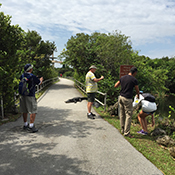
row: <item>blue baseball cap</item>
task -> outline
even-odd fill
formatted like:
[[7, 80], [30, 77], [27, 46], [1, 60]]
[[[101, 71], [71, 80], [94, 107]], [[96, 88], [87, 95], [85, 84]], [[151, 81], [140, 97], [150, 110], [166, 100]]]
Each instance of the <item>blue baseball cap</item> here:
[[26, 64], [24, 67], [24, 71], [27, 72], [33, 68], [33, 65], [29, 64]]

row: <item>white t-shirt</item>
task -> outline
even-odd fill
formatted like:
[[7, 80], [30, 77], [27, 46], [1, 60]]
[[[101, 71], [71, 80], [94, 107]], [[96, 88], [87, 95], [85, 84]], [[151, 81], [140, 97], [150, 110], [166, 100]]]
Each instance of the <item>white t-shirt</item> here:
[[144, 98], [140, 93], [139, 96], [139, 100], [135, 95], [133, 105], [134, 109], [141, 101], [142, 110], [145, 112], [152, 112], [157, 110], [157, 106], [155, 102], [150, 102], [146, 100], [144, 100]]

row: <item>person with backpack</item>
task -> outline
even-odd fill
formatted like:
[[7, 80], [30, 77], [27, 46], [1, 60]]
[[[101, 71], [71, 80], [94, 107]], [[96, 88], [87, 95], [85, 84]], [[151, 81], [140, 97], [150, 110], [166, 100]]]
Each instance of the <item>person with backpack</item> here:
[[[20, 110], [23, 114], [23, 118], [24, 124], [23, 129], [34, 133], [38, 131], [37, 127], [36, 129], [34, 123], [37, 111], [37, 102], [35, 97], [35, 93], [36, 89], [35, 90], [36, 85], [38, 85], [42, 84], [43, 80], [43, 77], [40, 78], [40, 79], [36, 76], [32, 74], [33, 69], [33, 65], [29, 64], [27, 64], [24, 66], [24, 70], [25, 72], [21, 75], [20, 80], [19, 86], [20, 102]], [[28, 114], [30, 115], [30, 122], [29, 124], [27, 120]]]
[[141, 105], [141, 109], [138, 115], [138, 119], [142, 128], [141, 130], [137, 132], [138, 134], [147, 135], [148, 135], [147, 124], [147, 122], [146, 117], [150, 115], [151, 115], [152, 119], [152, 128], [155, 124], [154, 113], [157, 109], [157, 106], [155, 102], [155, 97], [153, 96], [149, 93], [143, 93], [143, 91], [140, 91], [140, 99], [136, 99], [138, 98], [136, 96], [133, 103], [133, 107], [135, 107], [139, 104]]

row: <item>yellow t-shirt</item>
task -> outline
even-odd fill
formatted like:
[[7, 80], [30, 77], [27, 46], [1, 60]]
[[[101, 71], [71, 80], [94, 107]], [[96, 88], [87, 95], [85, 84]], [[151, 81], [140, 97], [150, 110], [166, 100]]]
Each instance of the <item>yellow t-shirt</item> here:
[[86, 93], [92, 93], [97, 91], [98, 90], [97, 83], [97, 82], [92, 81], [96, 78], [94, 74], [90, 71], [86, 74]]

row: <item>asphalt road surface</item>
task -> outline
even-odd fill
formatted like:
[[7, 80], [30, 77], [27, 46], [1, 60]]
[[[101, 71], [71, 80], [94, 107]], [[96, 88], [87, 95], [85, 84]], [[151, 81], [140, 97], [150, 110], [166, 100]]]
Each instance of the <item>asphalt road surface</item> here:
[[98, 114], [95, 120], [87, 119], [87, 102], [86, 100], [76, 103], [65, 103], [65, 101], [71, 98], [81, 96], [79, 92], [75, 89], [71, 80], [61, 78], [59, 82], [51, 86], [46, 92], [38, 101], [38, 113], [35, 122], [36, 127], [40, 130], [36, 133], [28, 133], [27, 131], [23, 131], [23, 121], [21, 116], [17, 121], [5, 124], [0, 127], [0, 175], [162, 175], [162, 172], [158, 169], [140, 153], [120, 134], [118, 130], [102, 119]]

